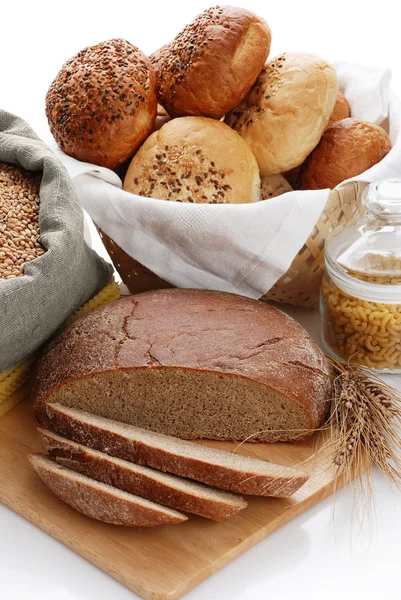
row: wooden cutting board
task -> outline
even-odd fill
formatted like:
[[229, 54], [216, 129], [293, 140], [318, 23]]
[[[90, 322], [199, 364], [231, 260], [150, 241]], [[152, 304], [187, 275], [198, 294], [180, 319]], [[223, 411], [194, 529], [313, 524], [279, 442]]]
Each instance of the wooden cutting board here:
[[[291, 499], [249, 498], [249, 506], [241, 513], [225, 522], [219, 523], [191, 515], [188, 521], [179, 525], [145, 529], [133, 529], [103, 524], [85, 517], [68, 506], [50, 492], [32, 470], [26, 458], [27, 453], [43, 451], [29, 402], [25, 400], [0, 419], [0, 501], [75, 551], [147, 600], [173, 600], [179, 598], [209, 576], [271, 533], [333, 492], [334, 483], [327, 452], [323, 451], [314, 466], [310, 468], [311, 478]], [[297, 465], [310, 457], [327, 439], [327, 434], [316, 434], [311, 439], [298, 444], [243, 444], [238, 453], [287, 465]], [[235, 444], [214, 442], [207, 445], [232, 450]]]

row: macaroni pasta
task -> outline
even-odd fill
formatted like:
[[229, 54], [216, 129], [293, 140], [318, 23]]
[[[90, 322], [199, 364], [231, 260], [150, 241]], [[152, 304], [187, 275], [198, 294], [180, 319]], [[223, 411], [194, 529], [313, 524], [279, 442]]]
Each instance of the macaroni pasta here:
[[323, 331], [326, 342], [336, 354], [364, 366], [379, 370], [388, 369], [392, 370], [401, 368], [401, 305], [388, 305], [370, 302], [348, 295], [335, 285], [333, 281], [326, 275], [322, 285]]

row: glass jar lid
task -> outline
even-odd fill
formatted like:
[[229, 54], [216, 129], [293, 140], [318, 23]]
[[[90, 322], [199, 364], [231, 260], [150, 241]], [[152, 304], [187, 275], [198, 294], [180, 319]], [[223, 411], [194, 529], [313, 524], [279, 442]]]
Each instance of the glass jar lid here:
[[367, 212], [367, 216], [358, 221], [354, 226], [346, 227], [340, 231], [334, 230], [327, 242], [325, 250], [326, 266], [331, 276], [337, 279], [337, 285], [352, 296], [381, 302], [401, 304], [401, 179], [384, 179], [369, 185], [363, 192], [362, 203]]

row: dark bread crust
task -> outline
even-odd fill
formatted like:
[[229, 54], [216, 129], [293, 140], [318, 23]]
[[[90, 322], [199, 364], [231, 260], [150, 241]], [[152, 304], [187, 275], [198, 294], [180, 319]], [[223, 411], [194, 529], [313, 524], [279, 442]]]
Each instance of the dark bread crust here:
[[265, 21], [248, 10], [230, 6], [216, 6], [205, 11], [198, 16], [178, 34], [174, 40], [151, 55], [151, 59], [158, 76], [159, 101], [172, 117], [192, 115], [208, 116], [219, 119], [240, 102], [255, 82], [270, 52], [271, 35], [270, 30]]
[[46, 114], [52, 134], [60, 148], [69, 155], [77, 159], [113, 169], [120, 165], [130, 158], [152, 131], [156, 115], [157, 106], [156, 75], [149, 58], [135, 46], [122, 39], [114, 39], [84, 49], [65, 63], [48, 90], [46, 97]]
[[[175, 371], [180, 370], [193, 377], [194, 383], [210, 373], [218, 380], [228, 380], [232, 386], [247, 385], [250, 402], [257, 391], [266, 396], [265, 402], [269, 402], [268, 393], [274, 393], [286, 399], [302, 416], [302, 425], [296, 423], [293, 428], [313, 430], [320, 426], [327, 412], [331, 386], [328, 361], [301, 325], [279, 310], [267, 304], [232, 294], [211, 291], [170, 289], [152, 291], [121, 299], [82, 318], [60, 333], [43, 355], [37, 366], [32, 392], [36, 413], [40, 418], [45, 402], [63, 402], [57, 395], [65, 389], [74, 390], [74, 382], [87, 381], [99, 382], [103, 373], [139, 373], [144, 377], [159, 374], [159, 385], [164, 386], [164, 377], [174, 376]], [[191, 408], [197, 401], [194, 396], [200, 392], [206, 398], [206, 389], [182, 390], [187, 409], [183, 414], [171, 415], [179, 423], [182, 418], [191, 419]], [[208, 431], [194, 431], [193, 437], [211, 437], [215, 439], [242, 439], [224, 426], [224, 420], [221, 416], [221, 433], [212, 436]], [[301, 439], [311, 433], [283, 431], [275, 440]], [[264, 408], [260, 406], [262, 421], [258, 430], [266, 430], [267, 434], [258, 436], [258, 441], [272, 441], [272, 436], [268, 434], [269, 420], [263, 421]], [[145, 424], [140, 419], [126, 422], [167, 433], [173, 431], [164, 429], [151, 422]], [[164, 404], [158, 401], [161, 390], [152, 390], [159, 414], [163, 414]], [[106, 413], [96, 410], [96, 403], [93, 412], [121, 420], [117, 410]], [[184, 429], [178, 428], [175, 436], [186, 437]], [[129, 394], [135, 397], [137, 386], [133, 383]], [[221, 398], [212, 397], [211, 402], [218, 406]], [[78, 400], [73, 406], [86, 409]], [[107, 406], [114, 406], [112, 398]], [[257, 432], [253, 430], [243, 437]]]
[[49, 431], [38, 428], [43, 443], [50, 456], [60, 464], [70, 469], [107, 484], [159, 504], [219, 521], [227, 519], [246, 507], [248, 503], [240, 497], [219, 490], [215, 490], [198, 483], [188, 482], [186, 480], [127, 462], [115, 458], [103, 453], [61, 437]]
[[300, 189], [323, 189], [328, 188], [332, 189], [344, 181], [360, 174], [372, 167], [379, 162], [390, 152], [392, 145], [389, 137], [383, 128], [374, 124], [352, 118], [348, 118], [336, 122], [325, 131], [318, 145], [309, 156], [302, 169]]
[[241, 494], [261, 496], [289, 497], [307, 481], [308, 475], [303, 471], [217, 450], [131, 426], [127, 426], [112, 420], [94, 416], [82, 411], [61, 406], [57, 404], [46, 404], [41, 420], [46, 427], [64, 437], [104, 453], [138, 464], [198, 481], [217, 488]]
[[45, 455], [29, 455], [28, 459], [36, 472], [42, 480], [58, 497], [78, 511], [87, 516], [106, 523], [136, 527], [144, 527], [179, 523], [188, 520], [186, 516], [178, 512], [150, 502], [107, 485], [99, 483], [71, 470], [59, 465]]

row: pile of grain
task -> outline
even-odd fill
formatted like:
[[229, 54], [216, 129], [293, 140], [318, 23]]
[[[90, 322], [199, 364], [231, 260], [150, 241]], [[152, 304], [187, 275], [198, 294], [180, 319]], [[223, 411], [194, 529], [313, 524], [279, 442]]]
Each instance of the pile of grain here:
[[39, 196], [40, 178], [39, 174], [31, 174], [10, 164], [0, 163], [0, 278], [11, 278], [23, 274], [25, 264], [30, 261], [45, 253], [38, 240], [40, 234], [39, 225], [39, 207], [40, 201]]

